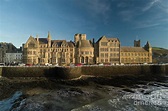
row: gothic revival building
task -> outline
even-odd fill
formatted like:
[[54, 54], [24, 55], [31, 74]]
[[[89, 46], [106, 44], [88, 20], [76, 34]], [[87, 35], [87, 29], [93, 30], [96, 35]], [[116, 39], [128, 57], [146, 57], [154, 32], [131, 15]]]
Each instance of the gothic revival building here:
[[64, 65], [68, 65], [71, 63], [96, 64], [94, 63], [115, 63], [113, 64], [122, 63], [129, 63], [127, 64], [136, 63], [152, 63], [152, 48], [151, 46], [148, 41], [144, 47], [140, 47], [140, 40], [138, 41], [134, 41], [134, 47], [122, 47], [120, 42], [118, 38], [107, 38], [106, 36], [102, 36], [95, 44], [93, 39], [93, 41], [91, 41], [86, 39], [86, 34], [75, 34], [74, 38], [74, 42], [70, 41], [62, 40], [53, 40], [52, 41], [51, 36], [49, 32], [47, 38], [39, 38], [38, 36], [35, 38], [31, 36], [29, 38], [25, 44], [22, 46], [24, 47], [23, 54], [23, 62], [27, 64], [44, 64], [46, 63]]
[[90, 42], [92, 41], [86, 40], [86, 34], [75, 34], [74, 38], [75, 48], [75, 63], [81, 63], [88, 64], [92, 64], [94, 63], [93, 58], [94, 60], [94, 50], [93, 43]]
[[134, 44], [135, 47], [131, 47], [125, 46], [126, 47], [121, 47], [121, 56], [120, 54], [121, 59], [121, 63], [130, 63], [128, 64], [133, 63], [137, 63], [135, 64], [139, 63], [137, 64], [142, 63], [152, 63], [152, 48], [150, 44], [149, 43], [148, 41], [144, 47], [140, 47], [140, 45], [136, 46], [138, 45]]
[[48, 63], [53, 64], [57, 64], [61, 65], [73, 63], [75, 62], [74, 53], [75, 52], [74, 47], [74, 43], [72, 42], [68, 42], [65, 40], [51, 40], [51, 36], [49, 32], [47, 38], [39, 38], [38, 36], [35, 38], [31, 36], [29, 38], [24, 46], [23, 57], [23, 62], [27, 64], [43, 64]]

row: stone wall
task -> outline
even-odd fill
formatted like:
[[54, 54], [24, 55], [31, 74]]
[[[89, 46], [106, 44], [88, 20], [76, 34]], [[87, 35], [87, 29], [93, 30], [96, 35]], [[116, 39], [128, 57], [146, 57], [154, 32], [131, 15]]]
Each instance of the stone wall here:
[[67, 79], [79, 77], [82, 75], [90, 75], [106, 77], [116, 76], [129, 75], [135, 76], [146, 75], [152, 76], [155, 75], [167, 75], [168, 73], [168, 65], [144, 65], [142, 66], [99, 66], [81, 67], [66, 68], [60, 67], [0, 67], [0, 75], [4, 77], [43, 77], [52, 78], [63, 79]]

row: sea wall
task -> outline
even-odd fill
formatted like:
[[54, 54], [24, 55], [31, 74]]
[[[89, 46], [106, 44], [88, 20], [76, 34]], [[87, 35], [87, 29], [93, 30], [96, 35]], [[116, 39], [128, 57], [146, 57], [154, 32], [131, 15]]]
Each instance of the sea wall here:
[[52, 78], [65, 79], [74, 78], [78, 77], [82, 75], [90, 75], [108, 77], [114, 76], [131, 75], [137, 76], [142, 75], [152, 76], [163, 75], [167, 75], [168, 73], [168, 65], [139, 65], [135, 66], [95, 66], [77, 67], [67, 67], [69, 68], [61, 67], [0, 67], [0, 76], [7, 77], [45, 77]]

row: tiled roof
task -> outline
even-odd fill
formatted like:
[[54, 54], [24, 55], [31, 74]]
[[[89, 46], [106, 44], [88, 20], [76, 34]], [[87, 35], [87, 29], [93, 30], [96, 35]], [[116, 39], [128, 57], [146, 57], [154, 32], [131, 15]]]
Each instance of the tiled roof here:
[[121, 48], [121, 52], [147, 52], [144, 48], [140, 47], [130, 47], [124, 46], [122, 47]]

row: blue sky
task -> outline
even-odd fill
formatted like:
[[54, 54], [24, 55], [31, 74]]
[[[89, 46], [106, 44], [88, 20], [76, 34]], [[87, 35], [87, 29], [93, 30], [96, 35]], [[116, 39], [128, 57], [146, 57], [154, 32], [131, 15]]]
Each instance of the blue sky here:
[[34, 36], [38, 35], [40, 37], [46, 37], [49, 30], [53, 39], [60, 39], [73, 40], [74, 34], [79, 33], [86, 33], [88, 39], [95, 38], [96, 42], [101, 36], [105, 35], [108, 37], [119, 37], [122, 46], [133, 46], [133, 42], [136, 38], [141, 40], [141, 46], [145, 45], [148, 40], [152, 46], [156, 46], [166, 48], [168, 49], [168, 0], [0, 0], [0, 42], [9, 42], [13, 43], [16, 47], [20, 47], [22, 44], [26, 42], [30, 35]]

